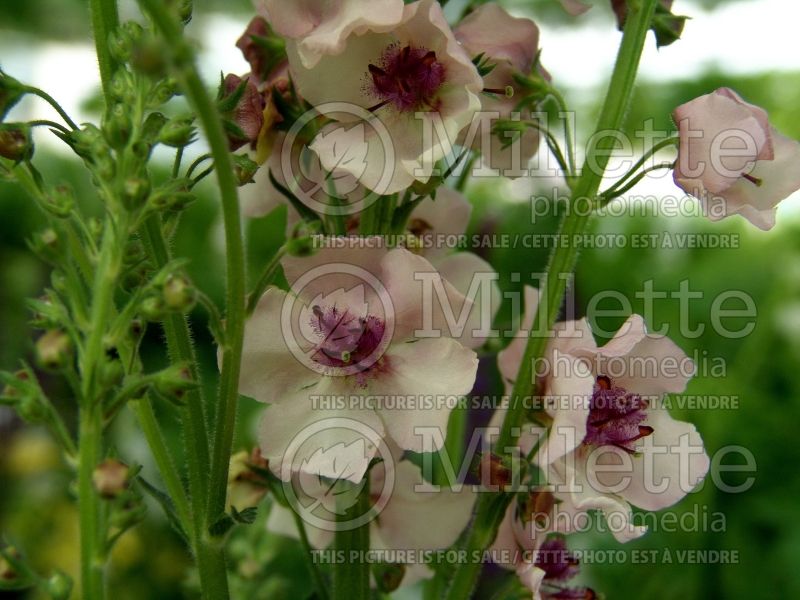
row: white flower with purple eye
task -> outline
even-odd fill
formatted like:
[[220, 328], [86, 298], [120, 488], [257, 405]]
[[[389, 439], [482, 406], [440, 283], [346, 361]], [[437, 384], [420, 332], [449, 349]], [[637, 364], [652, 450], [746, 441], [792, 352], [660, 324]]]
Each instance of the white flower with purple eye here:
[[564, 535], [588, 527], [589, 519], [586, 510], [577, 508], [572, 501], [570, 495], [556, 492], [548, 486], [535, 489], [525, 494], [519, 494], [512, 500], [499, 526], [497, 535], [491, 547], [494, 556], [513, 559], [511, 563], [500, 563], [503, 567], [515, 570], [520, 580], [532, 593], [534, 598], [550, 599], [561, 598], [586, 598], [591, 589], [568, 587], [568, 581], [579, 573], [578, 561], [567, 549]]
[[[282, 263], [292, 292], [271, 288], [265, 293], [246, 326], [240, 385], [240, 393], [270, 404], [262, 422], [259, 436], [263, 455], [278, 472], [284, 459], [291, 461], [290, 469], [339, 478], [337, 447], [352, 461], [346, 478], [359, 481], [377, 450], [373, 441], [355, 431], [344, 435], [332, 431], [319, 449], [305, 447], [291, 456], [285, 456], [296, 434], [317, 423], [336, 418], [352, 419], [384, 438], [390, 438], [404, 450], [422, 451], [422, 438], [414, 429], [419, 426], [438, 426], [445, 432], [452, 403], [424, 402], [425, 398], [454, 398], [470, 392], [476, 376], [477, 356], [456, 338], [463, 335], [469, 341], [469, 331], [451, 331], [443, 304], [456, 314], [470, 309], [470, 302], [438, 274], [428, 261], [404, 249], [386, 250], [379, 238], [324, 238], [331, 245], [308, 258], [285, 258]], [[422, 286], [440, 284], [445, 297], [428, 303]], [[439, 337], [416, 337], [416, 331], [435, 331]], [[354, 442], [359, 442], [365, 452], [353, 459]], [[408, 397], [406, 406], [390, 400]]]
[[756, 226], [767, 231], [775, 225], [775, 211], [778, 203], [800, 188], [800, 143], [783, 136], [769, 124], [767, 113], [761, 108], [746, 102], [735, 92], [727, 88], [720, 88], [714, 92], [697, 98], [676, 108], [672, 116], [679, 129], [679, 152], [674, 174], [674, 182], [687, 193], [699, 199], [707, 216], [714, 221], [733, 214], [740, 214]]
[[[475, 498], [470, 487], [464, 486], [458, 491], [433, 487], [423, 479], [420, 468], [408, 461], [403, 460], [395, 463], [393, 488], [381, 511], [370, 523], [370, 549], [380, 551], [433, 551], [447, 548], [453, 545], [461, 532], [469, 523]], [[336, 499], [331, 497], [337, 490], [330, 481], [322, 481], [317, 485], [312, 481], [305, 487], [307, 496], [299, 500], [305, 506], [310, 498], [318, 501], [317, 513], [326, 514], [325, 520], [332, 523], [336, 521], [336, 514], [324, 511], [326, 506], [335, 506]], [[276, 505], [271, 510], [267, 525], [269, 531], [291, 537], [298, 537], [296, 526], [288, 508]], [[430, 578], [433, 574], [430, 567], [421, 563], [412, 563], [405, 566], [406, 571], [402, 581], [403, 586], [410, 585], [422, 579]], [[309, 541], [314, 548], [323, 549], [329, 546], [333, 540], [333, 531], [306, 524]], [[382, 500], [375, 496], [384, 491], [385, 463], [378, 463], [370, 471], [370, 484], [373, 506]], [[399, 458], [400, 452], [392, 451]]]
[[454, 30], [455, 36], [473, 58], [481, 54], [494, 67], [484, 78], [485, 93], [481, 96], [481, 110], [475, 117], [480, 120], [481, 135], [472, 140], [472, 148], [485, 152], [483, 158], [491, 169], [499, 170], [501, 175], [516, 177], [525, 174], [523, 170], [538, 149], [540, 139], [537, 129], [530, 128], [517, 140], [507, 146], [508, 140], [492, 134], [488, 141], [483, 137], [491, 134], [492, 125], [499, 119], [509, 119], [519, 100], [516, 94], [510, 97], [506, 94], [506, 88], [511, 87], [515, 92], [519, 91], [513, 77], [517, 73], [527, 76], [532, 70], [538, 54], [539, 29], [531, 19], [513, 17], [496, 3], [488, 3], [480, 6], [461, 21]]
[[[324, 111], [328, 116], [340, 121], [324, 128], [311, 144], [326, 170], [353, 174], [366, 187], [381, 194], [391, 194], [405, 189], [416, 181], [428, 181], [436, 162], [451, 152], [460, 131], [469, 124], [480, 105], [479, 93], [484, 86], [476, 68], [449, 28], [440, 5], [432, 0], [420, 0], [405, 6], [400, 21], [389, 30], [368, 26], [353, 32], [346, 39], [341, 52], [323, 55], [311, 68], [303, 59], [299, 45], [290, 39], [287, 48], [293, 79], [301, 96], [316, 107], [330, 103], [340, 103], [353, 107], [348, 113]], [[342, 160], [342, 148], [357, 148], [366, 145], [365, 160]]]
[[[540, 436], [545, 435], [533, 461], [548, 472], [548, 481], [570, 492], [572, 501], [578, 509], [601, 508], [609, 521], [620, 523], [612, 531], [621, 542], [644, 534], [644, 529], [630, 525], [630, 503], [646, 510], [659, 510], [677, 503], [704, 478], [709, 468], [709, 460], [698, 432], [692, 424], [674, 420], [660, 403], [665, 394], [683, 392], [695, 365], [674, 343], [664, 336], [648, 335], [641, 316], [633, 315], [626, 321], [612, 340], [598, 348], [586, 319], [558, 324], [543, 365], [539, 365], [538, 394], [542, 395], [542, 409], [536, 417], [550, 428], [547, 433], [533, 431], [518, 442], [525, 452], [531, 451]], [[524, 349], [525, 338], [518, 338], [498, 356], [499, 369], [509, 383], [516, 376]], [[525, 328], [530, 328], [539, 294], [529, 289], [526, 296]]]

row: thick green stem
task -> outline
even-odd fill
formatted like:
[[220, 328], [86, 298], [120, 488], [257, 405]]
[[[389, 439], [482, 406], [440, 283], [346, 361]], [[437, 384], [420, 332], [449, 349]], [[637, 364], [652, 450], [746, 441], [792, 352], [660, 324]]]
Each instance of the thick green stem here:
[[114, 61], [109, 51], [108, 44], [109, 35], [119, 27], [119, 21], [116, 0], [90, 0], [92, 24], [95, 39], [96, 51], [104, 94], [105, 98], [110, 98], [109, 88], [114, 68]]
[[102, 525], [103, 509], [100, 499], [93, 485], [93, 474], [102, 457], [102, 418], [100, 406], [96, 404], [81, 409], [79, 428], [79, 461], [78, 476], [81, 576], [82, 597], [87, 600], [100, 600], [105, 598], [104, 529]]
[[[657, 0], [635, 0], [629, 3], [629, 13], [609, 88], [595, 132], [588, 145], [586, 164], [573, 188], [572, 201], [593, 201], [596, 196], [616, 138], [608, 134], [616, 134], [622, 125], [624, 116], [629, 106], [639, 61]], [[547, 332], [551, 331], [557, 317], [566, 290], [567, 276], [573, 274], [580, 248], [577, 242], [587, 230], [590, 220], [588, 211], [575, 211], [568, 212], [560, 224], [560, 238], [571, 241], [554, 249], [540, 293], [540, 300], [534, 322], [511, 395], [509, 409], [503, 423], [496, 447], [503, 454], [521, 424], [525, 408], [524, 397], [532, 394], [534, 386], [532, 366], [533, 361], [543, 357], [548, 340]], [[473, 522], [461, 545], [467, 552], [467, 557], [487, 547], [494, 537], [499, 519], [512, 496], [503, 494], [494, 497], [488, 493], [482, 495], [477, 504]], [[471, 596], [481, 569], [481, 562], [468, 560], [457, 568], [445, 597], [449, 600], [462, 600]]]
[[[336, 564], [333, 573], [333, 600], [353, 600], [366, 599], [370, 597], [370, 565], [366, 555], [370, 546], [370, 523], [368, 521], [356, 528], [347, 530], [340, 530], [335, 533], [334, 547], [337, 556], [342, 556], [345, 562]], [[353, 506], [342, 512], [341, 521], [349, 521], [360, 517], [369, 511], [370, 496], [369, 475], [366, 474], [364, 483], [357, 500]]]
[[[200, 77], [193, 59], [192, 48], [184, 39], [179, 22], [164, 4], [156, 0], [140, 0], [169, 47], [177, 77], [204, 130], [213, 158], [220, 191], [226, 242], [226, 304], [227, 312], [225, 342], [222, 352], [222, 368], [215, 420], [217, 424], [214, 437], [206, 520], [200, 536], [206, 539], [209, 528], [225, 511], [230, 456], [234, 433], [237, 408], [239, 378], [245, 315], [245, 270], [244, 251], [237, 192], [237, 185], [227, 141], [217, 110]], [[209, 556], [200, 555], [198, 548], [198, 560], [204, 594], [208, 598], [227, 598], [228, 594], [222, 540], [208, 540], [212, 543], [200, 545], [208, 550]]]

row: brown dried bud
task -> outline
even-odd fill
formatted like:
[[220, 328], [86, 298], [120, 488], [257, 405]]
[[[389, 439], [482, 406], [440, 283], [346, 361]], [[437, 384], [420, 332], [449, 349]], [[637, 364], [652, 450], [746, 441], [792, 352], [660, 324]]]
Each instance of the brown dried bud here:
[[96, 490], [103, 498], [112, 499], [117, 497], [128, 488], [128, 478], [130, 471], [129, 467], [123, 463], [115, 459], [107, 459], [97, 466], [93, 474], [93, 483]]

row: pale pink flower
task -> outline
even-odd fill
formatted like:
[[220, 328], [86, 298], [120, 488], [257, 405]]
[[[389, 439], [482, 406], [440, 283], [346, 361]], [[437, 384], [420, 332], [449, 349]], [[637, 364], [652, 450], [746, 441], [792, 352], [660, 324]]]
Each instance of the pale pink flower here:
[[[536, 129], [530, 128], [517, 140], [510, 145], [498, 135], [492, 135], [489, 141], [484, 136], [491, 134], [492, 125], [499, 119], [510, 119], [519, 99], [519, 88], [512, 77], [516, 73], [526, 76], [530, 75], [537, 57], [539, 34], [538, 26], [531, 19], [513, 17], [496, 3], [488, 3], [480, 6], [461, 21], [454, 31], [456, 37], [472, 58], [482, 54], [487, 62], [495, 66], [484, 78], [484, 89], [493, 91], [481, 95], [481, 111], [475, 116], [480, 122], [477, 131], [482, 133], [472, 141], [472, 148], [484, 151], [484, 159], [491, 169], [500, 170], [500, 175], [521, 176], [524, 168], [539, 147], [539, 135]], [[509, 86], [515, 93], [510, 97], [504, 93]], [[469, 131], [476, 131], [474, 122]]]
[[293, 79], [301, 95], [315, 107], [330, 103], [342, 103], [348, 110], [323, 110], [328, 116], [338, 120], [323, 129], [311, 145], [328, 171], [349, 172], [368, 188], [382, 194], [391, 194], [405, 189], [416, 181], [427, 182], [437, 161], [451, 152], [458, 134], [471, 120], [480, 103], [478, 94], [484, 86], [475, 66], [452, 34], [439, 4], [431, 0], [420, 0], [404, 6], [402, 19], [389, 30], [369, 28], [359, 34], [349, 35], [341, 53], [325, 55], [311, 68], [304, 64], [297, 45], [290, 40], [287, 47]]
[[[470, 520], [475, 497], [470, 487], [464, 486], [458, 491], [435, 487], [424, 481], [420, 468], [407, 460], [395, 462], [393, 489], [385, 488], [386, 463], [379, 463], [370, 470], [370, 492], [376, 504], [380, 503], [383, 509], [370, 524], [370, 549], [374, 551], [430, 551], [448, 548], [453, 545]], [[294, 484], [294, 489], [302, 487], [300, 503], [306, 507], [311, 499], [319, 503], [314, 513], [315, 518], [332, 523], [336, 521], [336, 513], [325, 509], [336, 507], [336, 494], [346, 490], [343, 485], [302, 476], [304, 480]], [[274, 505], [267, 523], [267, 530], [291, 537], [298, 537], [296, 526], [288, 508]], [[333, 528], [323, 528], [306, 523], [310, 544], [317, 549], [325, 549], [333, 540]], [[401, 585], [409, 585], [433, 575], [431, 568], [424, 563], [406, 564], [406, 572]], [[391, 493], [385, 503], [381, 495]]]
[[323, 56], [339, 54], [343, 52], [349, 36], [362, 34], [368, 31], [379, 32], [389, 31], [398, 25], [403, 15], [403, 0], [371, 0], [367, 2], [360, 0], [261, 0], [260, 5], [273, 29], [280, 35], [293, 42], [298, 57], [305, 68], [314, 68]]
[[[546, 470], [549, 482], [570, 493], [572, 502], [578, 509], [599, 508], [609, 517], [613, 514], [621, 526], [611, 531], [621, 542], [642, 535], [644, 529], [630, 525], [630, 503], [646, 510], [659, 510], [677, 503], [704, 478], [709, 468], [709, 460], [699, 434], [692, 424], [674, 420], [660, 403], [665, 394], [682, 392], [694, 371], [694, 363], [667, 337], [647, 334], [643, 319], [633, 314], [608, 343], [598, 348], [586, 319], [558, 324], [543, 363], [536, 365], [538, 394], [542, 396], [543, 411], [538, 418], [550, 431], [532, 429], [519, 442], [524, 452], [531, 451], [541, 436], [545, 436], [534, 457], [534, 462]], [[516, 377], [525, 343], [525, 338], [517, 338], [498, 358], [500, 371], [509, 383]], [[529, 329], [539, 294], [527, 290], [525, 328]]]
[[783, 136], [769, 123], [767, 113], [761, 108], [745, 102], [738, 94], [727, 88], [720, 88], [714, 92], [695, 99], [678, 107], [674, 112], [673, 117], [679, 128], [680, 141], [678, 159], [674, 172], [675, 183], [685, 191], [701, 201], [705, 213], [711, 220], [718, 220], [732, 214], [739, 214], [761, 229], [769, 230], [775, 223], [775, 210], [778, 203], [800, 187], [800, 143]]
[[592, 5], [582, 1], [583, 0], [560, 0], [562, 6], [566, 12], [573, 16], [577, 16], [582, 14], [586, 12], [592, 8]]
[[[455, 338], [465, 332], [451, 331], [443, 304], [458, 314], [470, 308], [470, 302], [437, 273], [429, 261], [404, 249], [386, 250], [380, 237], [356, 238], [323, 238], [330, 245], [308, 258], [286, 257], [281, 264], [293, 291], [288, 293], [272, 287], [264, 295], [246, 326], [239, 392], [272, 405], [265, 413], [259, 435], [262, 451], [273, 469], [280, 470], [284, 459], [291, 462], [290, 468], [337, 478], [341, 474], [336, 465], [340, 450], [352, 463], [347, 477], [358, 482], [377, 450], [374, 442], [358, 432], [343, 433], [333, 429], [317, 448], [305, 448], [290, 456], [283, 456], [297, 434], [312, 424], [339, 417], [355, 420], [382, 438], [390, 438], [404, 450], [422, 451], [422, 438], [414, 431], [417, 426], [439, 426], [445, 431], [453, 399], [470, 391], [475, 379], [478, 357]], [[445, 299], [425, 299], [423, 278], [440, 283]], [[422, 330], [435, 332], [439, 337], [415, 337]], [[341, 406], [334, 402], [338, 397], [347, 401]]]

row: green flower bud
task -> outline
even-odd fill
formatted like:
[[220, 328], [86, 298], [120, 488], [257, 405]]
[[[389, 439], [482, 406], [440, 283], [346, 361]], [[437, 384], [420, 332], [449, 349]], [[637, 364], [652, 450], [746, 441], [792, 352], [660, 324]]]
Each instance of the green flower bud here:
[[107, 459], [95, 468], [92, 477], [93, 485], [100, 496], [106, 499], [114, 499], [128, 489], [130, 469], [127, 465], [115, 459]]
[[163, 296], [166, 307], [170, 310], [184, 313], [190, 311], [196, 302], [196, 290], [185, 277], [178, 275], [171, 275], [164, 284], [163, 289]]
[[149, 321], [159, 321], [163, 319], [166, 313], [166, 306], [163, 298], [156, 296], [149, 296], [142, 301], [139, 309], [142, 316]]
[[103, 388], [108, 389], [114, 388], [122, 382], [125, 374], [125, 370], [121, 360], [117, 357], [107, 356], [105, 360], [99, 365], [98, 372], [98, 378]]
[[166, 55], [168, 54], [161, 40], [151, 36], [146, 36], [139, 40], [133, 45], [130, 58], [130, 64], [134, 71], [155, 79], [160, 79], [166, 75], [167, 67]]
[[296, 257], [307, 257], [315, 254], [318, 249], [318, 245], [315, 239], [320, 233], [322, 224], [316, 221], [311, 223], [302, 221], [294, 227], [290, 238], [286, 243], [286, 251], [288, 255]]
[[45, 422], [48, 418], [48, 412], [40, 397], [31, 391], [20, 398], [15, 407], [18, 416], [25, 422], [33, 425]]
[[173, 399], [180, 400], [185, 396], [186, 392], [197, 387], [197, 385], [193, 380], [190, 369], [184, 365], [172, 365], [159, 373], [155, 378], [154, 383], [154, 387], [157, 392]]
[[260, 166], [254, 161], [245, 155], [233, 155], [234, 171], [238, 181], [238, 186], [243, 186], [250, 183], [253, 183], [253, 178]]
[[167, 117], [159, 112], [151, 112], [144, 121], [141, 137], [151, 143], [157, 142], [162, 129], [168, 121]]
[[65, 184], [57, 186], [46, 196], [45, 209], [53, 215], [59, 218], [68, 218], [71, 214], [75, 205], [75, 196], [71, 187]]
[[179, 93], [179, 87], [177, 81], [172, 78], [166, 78], [161, 80], [157, 83], [149, 96], [148, 95], [147, 104], [148, 108], [156, 108], [168, 102], [171, 98]]
[[148, 179], [137, 177], [130, 177], [123, 182], [122, 200], [125, 207], [129, 210], [136, 210], [145, 204], [150, 192], [150, 183]]
[[74, 583], [71, 577], [60, 571], [57, 571], [47, 582], [46, 586], [47, 592], [53, 600], [69, 600], [71, 595]]
[[66, 367], [71, 363], [73, 355], [73, 343], [69, 336], [61, 330], [49, 330], [38, 339], [35, 346], [37, 359], [38, 363], [44, 368], [50, 370], [58, 370]]
[[184, 24], [188, 24], [192, 18], [193, 4], [193, 0], [179, 0], [177, 10], [178, 8], [178, 15], [181, 20]]
[[127, 68], [118, 67], [112, 77], [110, 85], [110, 93], [112, 97], [124, 104], [128, 105], [133, 102], [136, 92], [135, 84], [132, 75]]
[[168, 146], [177, 148], [184, 147], [192, 143], [196, 138], [195, 136], [196, 130], [192, 123], [192, 119], [188, 118], [176, 118], [167, 122], [162, 129], [158, 137], [159, 142]]
[[[19, 577], [19, 574], [10, 562], [2, 555], [0, 555], [0, 581], [7, 582], [11, 582], [15, 580]], [[4, 553], [16, 559], [20, 559], [20, 555], [14, 547], [10, 546], [4, 548]]]
[[133, 21], [129, 21], [124, 23], [115, 31], [109, 36], [108, 45], [113, 58], [119, 62], [124, 63], [129, 61], [134, 47], [144, 36], [144, 30], [141, 25]]
[[2, 122], [9, 111], [26, 93], [25, 86], [15, 79], [9, 76], [0, 69], [0, 122]]
[[4, 157], [17, 163], [24, 160], [28, 160], [33, 156], [34, 146], [31, 134], [31, 128], [27, 124], [13, 123], [7, 124], [0, 124], [0, 156]]
[[61, 244], [57, 232], [51, 228], [47, 228], [33, 236], [30, 243], [31, 249], [40, 257], [44, 260], [51, 263], [59, 261], [61, 257]]
[[131, 134], [132, 124], [129, 110], [122, 104], [116, 104], [106, 113], [103, 124], [102, 129], [105, 139], [112, 148], [121, 149], [127, 144]]

